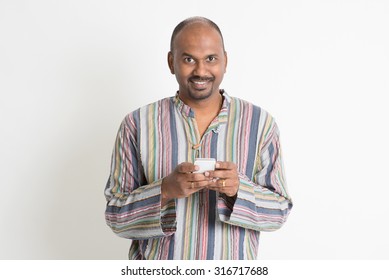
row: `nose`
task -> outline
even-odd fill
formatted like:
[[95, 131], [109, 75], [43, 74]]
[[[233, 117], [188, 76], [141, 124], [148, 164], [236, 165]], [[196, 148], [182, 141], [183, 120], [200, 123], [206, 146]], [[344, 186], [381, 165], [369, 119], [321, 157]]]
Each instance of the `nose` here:
[[194, 75], [199, 76], [201, 77], [206, 76], [206, 75], [208, 71], [207, 70], [207, 66], [206, 68], [205, 62], [201, 61], [198, 61], [196, 64], [196, 65], [193, 72]]

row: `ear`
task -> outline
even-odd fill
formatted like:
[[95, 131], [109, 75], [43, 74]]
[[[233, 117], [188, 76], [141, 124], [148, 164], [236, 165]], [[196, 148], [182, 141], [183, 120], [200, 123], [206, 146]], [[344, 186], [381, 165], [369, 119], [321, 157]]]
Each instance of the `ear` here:
[[224, 73], [226, 73], [228, 61], [227, 53], [228, 52], [224, 51], [225, 64], [224, 69]]
[[173, 59], [174, 61], [173, 54], [171, 51], [169, 51], [167, 59], [168, 60], [168, 64], [171, 74], [175, 74], [174, 70], [174, 66]]

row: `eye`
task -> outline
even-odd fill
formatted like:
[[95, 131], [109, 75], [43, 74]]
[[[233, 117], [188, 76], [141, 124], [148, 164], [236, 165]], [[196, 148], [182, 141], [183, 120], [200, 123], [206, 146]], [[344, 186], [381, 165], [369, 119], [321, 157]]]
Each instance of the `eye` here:
[[214, 56], [209, 56], [207, 59], [208, 62], [211, 62], [216, 61], [217, 58]]
[[194, 61], [192, 57], [185, 57], [184, 60], [186, 63], [193, 63]]

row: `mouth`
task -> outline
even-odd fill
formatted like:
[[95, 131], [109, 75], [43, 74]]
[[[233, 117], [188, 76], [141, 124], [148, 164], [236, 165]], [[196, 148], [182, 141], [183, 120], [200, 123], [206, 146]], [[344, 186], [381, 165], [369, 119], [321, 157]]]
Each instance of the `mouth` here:
[[193, 87], [197, 90], [203, 90], [207, 88], [210, 83], [212, 83], [213, 79], [212, 78], [202, 79], [191, 78], [190, 80], [189, 78], [190, 83], [192, 83]]

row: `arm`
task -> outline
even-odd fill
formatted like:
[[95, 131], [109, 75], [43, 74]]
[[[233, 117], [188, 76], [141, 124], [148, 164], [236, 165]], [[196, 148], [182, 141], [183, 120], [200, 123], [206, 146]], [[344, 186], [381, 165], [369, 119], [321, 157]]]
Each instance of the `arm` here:
[[135, 123], [133, 115], [128, 115], [122, 123], [118, 132], [113, 151], [110, 176], [105, 191], [107, 202], [105, 214], [107, 224], [115, 233], [121, 237], [133, 239], [143, 239], [160, 237], [173, 234], [175, 230], [175, 212], [171, 210], [175, 207], [173, 199], [161, 208], [161, 189], [162, 179], [148, 184], [144, 176], [140, 158], [139, 147], [137, 143], [137, 136], [138, 132]]
[[222, 221], [234, 225], [259, 231], [273, 231], [280, 228], [285, 222], [293, 205], [287, 190], [286, 185], [280, 144], [279, 139], [279, 132], [277, 126], [273, 120], [270, 126], [268, 133], [262, 139], [257, 155], [257, 163], [255, 168], [256, 172], [253, 181], [243, 174], [238, 172], [238, 180], [237, 192], [234, 196], [230, 197], [225, 194], [219, 196], [218, 206], [219, 216]]

